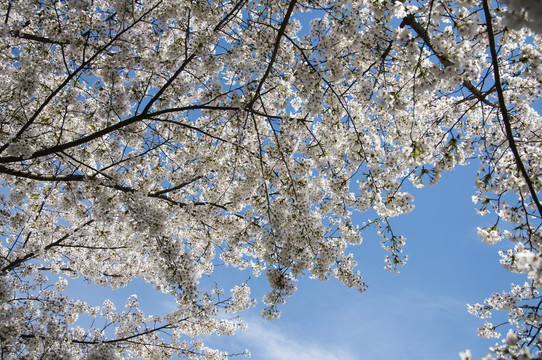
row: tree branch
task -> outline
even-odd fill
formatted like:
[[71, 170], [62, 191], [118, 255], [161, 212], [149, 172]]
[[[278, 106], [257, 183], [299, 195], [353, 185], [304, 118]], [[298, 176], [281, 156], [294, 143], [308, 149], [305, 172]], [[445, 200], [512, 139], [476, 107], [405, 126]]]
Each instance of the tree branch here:
[[433, 46], [431, 40], [427, 31], [415, 18], [414, 14], [408, 14], [403, 20], [400, 25], [401, 29], [406, 25], [410, 26], [418, 35], [437, 57], [439, 60], [445, 67], [453, 65], [453, 63], [442, 54], [436, 51]]
[[290, 1], [290, 3], [284, 18], [282, 22], [276, 38], [273, 51], [271, 57], [271, 59], [267, 67], [266, 71], [262, 77], [256, 89], [253, 97], [249, 103], [248, 102], [247, 108], [252, 108], [255, 102], [260, 95], [260, 92], [266, 80], [270, 73], [277, 56], [280, 45], [281, 38], [284, 34], [291, 15], [292, 14], [296, 4], [296, 0]]
[[482, 0], [486, 22], [488, 38], [494, 74], [495, 84], [497, 91], [500, 109], [504, 125], [509, 146], [513, 154], [518, 169], [527, 184], [531, 197], [536, 205], [540, 217], [542, 217], [542, 206], [538, 198], [533, 182], [528, 173], [522, 160], [516, 145], [508, 111], [504, 97], [504, 93], [501, 80], [498, 60], [498, 56], [495, 43], [495, 37], [492, 25], [492, 18], [488, 2], [487, 0]]
[[[24, 256], [16, 259], [12, 261], [7, 265], [2, 268], [0, 273], [5, 274], [5, 273], [14, 269], [18, 266], [27, 261], [35, 257], [37, 253], [31, 252]], [[94, 222], [93, 218], [82, 225], [74, 229], [73, 231], [66, 234], [59, 239], [45, 246], [44, 249], [46, 251], [56, 246], [58, 246], [65, 240], [78, 231]]]
[[19, 30], [10, 30], [10, 35], [14, 37], [21, 38], [29, 40], [43, 43], [48, 44], [53, 44], [62, 45], [67, 43], [56, 40], [51, 39], [37, 35], [22, 32]]
[[0, 165], [0, 173], [39, 181], [57, 182], [64, 181], [80, 181], [84, 180], [85, 176], [77, 174], [67, 175], [48, 175], [21, 171], [13, 169]]

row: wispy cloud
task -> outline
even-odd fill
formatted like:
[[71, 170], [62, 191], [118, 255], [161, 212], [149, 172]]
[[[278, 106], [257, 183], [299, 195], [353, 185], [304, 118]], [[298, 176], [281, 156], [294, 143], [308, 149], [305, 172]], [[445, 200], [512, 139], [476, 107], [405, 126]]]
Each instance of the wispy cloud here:
[[268, 360], [352, 360], [358, 358], [349, 353], [347, 349], [329, 347], [322, 344], [321, 339], [310, 340], [300, 336], [296, 336], [277, 325], [270, 322], [254, 318], [247, 321], [248, 325], [248, 329], [239, 336], [246, 344], [255, 359]]

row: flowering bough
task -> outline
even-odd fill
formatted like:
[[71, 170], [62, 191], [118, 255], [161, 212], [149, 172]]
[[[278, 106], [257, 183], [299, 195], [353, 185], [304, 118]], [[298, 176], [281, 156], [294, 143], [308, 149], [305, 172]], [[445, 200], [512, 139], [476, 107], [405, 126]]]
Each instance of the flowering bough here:
[[[75, 0], [69, 1], [6, 1], [1, 5], [0, 56], [0, 150], [2, 246], [0, 250], [0, 351], [3, 358], [167, 358], [173, 356], [213, 359], [229, 357], [227, 353], [205, 347], [198, 335], [231, 334], [244, 326], [238, 317], [227, 317], [254, 305], [248, 284], [238, 284], [227, 298], [222, 288], [206, 289], [201, 279], [212, 276], [216, 262], [266, 275], [271, 290], [264, 298], [263, 317], [276, 318], [280, 313], [278, 306], [296, 291], [295, 281], [307, 274], [322, 281], [333, 276], [348, 287], [364, 291], [366, 286], [347, 247], [361, 243], [364, 229], [375, 227], [388, 254], [385, 267], [394, 272], [407, 261], [402, 249], [406, 239], [393, 231], [389, 219], [413, 210], [413, 197], [402, 188], [407, 180], [419, 187], [438, 181], [442, 173], [475, 157], [482, 163], [477, 182], [480, 213], [494, 212], [498, 219], [493, 227], [478, 230], [484, 240], [492, 244], [506, 237], [518, 245], [503, 255], [503, 263], [509, 270], [527, 274], [528, 283], [473, 307], [471, 311], [487, 319], [493, 309], [508, 311], [514, 329], [495, 350], [499, 358], [540, 358], [540, 281], [541, 207], [538, 199], [542, 181], [541, 118], [531, 105], [540, 97], [542, 47], [532, 11], [507, 10], [495, 2], [467, 0], [248, 1]], [[98, 308], [64, 294], [71, 278], [114, 288], [122, 287], [139, 277], [176, 299], [177, 310], [165, 315], [145, 315], [134, 296], [122, 307], [107, 300]], [[83, 328], [78, 321], [83, 316], [105, 319], [105, 326]], [[373, 218], [361, 227], [351, 219], [358, 212], [367, 212]], [[496, 328], [488, 323], [480, 334], [496, 335]]]

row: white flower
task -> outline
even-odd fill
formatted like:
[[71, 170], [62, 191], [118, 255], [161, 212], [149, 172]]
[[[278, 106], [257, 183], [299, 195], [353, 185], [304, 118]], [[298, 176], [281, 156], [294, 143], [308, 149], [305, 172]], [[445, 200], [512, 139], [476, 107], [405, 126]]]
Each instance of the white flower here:
[[470, 350], [468, 348], [465, 352], [461, 352], [459, 353], [461, 360], [472, 360], [472, 355]]

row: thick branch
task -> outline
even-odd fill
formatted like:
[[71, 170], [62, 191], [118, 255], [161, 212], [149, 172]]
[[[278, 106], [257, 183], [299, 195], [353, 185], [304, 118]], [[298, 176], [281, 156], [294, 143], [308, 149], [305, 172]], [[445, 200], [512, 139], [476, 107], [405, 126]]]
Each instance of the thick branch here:
[[152, 195], [157, 196], [165, 194], [169, 192], [175, 191], [180, 189], [204, 177], [205, 176], [197, 176], [195, 178], [185, 182], [179, 184], [179, 185], [154, 192], [149, 195]]
[[500, 74], [497, 51], [495, 43], [495, 37], [492, 25], [492, 18], [488, 2], [487, 0], [483, 0], [483, 7], [486, 20], [487, 31], [493, 69], [496, 89], [498, 94], [499, 106], [505, 128], [507, 139], [518, 169], [527, 184], [531, 197], [536, 205], [540, 216], [542, 217], [542, 206], [539, 200], [533, 183], [525, 167], [518, 150], [516, 144], [513, 131], [511, 126], [510, 119], [504, 96]]
[[234, 7], [214, 28], [215, 29], [212, 30], [216, 32], [221, 30], [232, 18], [234, 18], [247, 2], [247, 0], [240, 0]]
[[77, 174], [67, 175], [48, 175], [29, 172], [21, 171], [13, 169], [0, 165], [0, 173], [39, 181], [48, 181], [52, 182], [67, 181], [80, 181], [84, 180], [85, 176]]
[[[19, 156], [6, 156], [0, 158], [0, 163], [11, 163], [29, 159], [34, 159], [61, 152], [74, 147], [85, 144], [116, 131], [142, 120], [153, 119], [154, 116], [172, 112], [178, 112], [194, 110], [198, 109], [211, 108], [210, 106], [200, 105], [192, 105], [189, 106], [159, 111], [155, 113], [137, 115], [102, 129], [91, 134], [69, 142], [67, 143], [61, 144], [45, 149], [39, 150], [33, 153], [29, 158], [25, 159]], [[230, 110], [234, 108], [224, 108], [224, 110]]]
[[472, 93], [474, 97], [485, 104], [490, 106], [494, 108], [498, 108], [500, 106], [499, 105], [487, 99], [487, 95], [483, 93], [475, 86], [469, 81], [465, 80], [463, 83], [463, 87], [464, 86]]
[[60, 41], [51, 39], [37, 35], [22, 32], [19, 30], [13, 30], [9, 33], [14, 37], [22, 38], [24, 39], [43, 43], [50, 44], [57, 44], [59, 45], [66, 44]]
[[453, 63], [442, 54], [436, 51], [433, 46], [431, 40], [427, 31], [415, 18], [414, 14], [410, 14], [405, 17], [399, 27], [403, 27], [406, 25], [410, 26], [421, 38], [424, 42], [432, 51], [438, 58], [439, 60], [445, 67], [453, 65]]
[[153, 105], [159, 100], [162, 95], [166, 90], [175, 80], [191, 61], [196, 57], [196, 53], [192, 53], [188, 58], [187, 57], [175, 72], [150, 100], [143, 110], [142, 115], [147, 114]]
[[[445, 68], [453, 65], [454, 63], [451, 61], [444, 55], [440, 53], [435, 50], [430, 37], [426, 29], [418, 22], [413, 14], [408, 14], [403, 20], [400, 26], [403, 27], [407, 25], [413, 29], [416, 33], [438, 58], [440, 62]], [[485, 104], [490, 106], [494, 108], [498, 108], [498, 104], [496, 104], [487, 99], [487, 95], [483, 93], [474, 85], [468, 80], [463, 81], [463, 86], [467, 88], [473, 95], [477, 99]]]
[[289, 21], [289, 19], [294, 9], [296, 4], [296, 0], [290, 1], [290, 3], [284, 18], [282, 22], [276, 38], [273, 51], [271, 57], [271, 59], [267, 67], [266, 71], [262, 77], [256, 89], [253, 97], [249, 103], [247, 107], [251, 108], [260, 95], [260, 92], [266, 80], [270, 73], [277, 56], [280, 45], [281, 39], [284, 34]]
[[[140, 333], [135, 334], [121, 338], [109, 340], [97, 341], [92, 341], [76, 340], [77, 339], [70, 340], [74, 343], [83, 344], [112, 344], [126, 341], [135, 338], [147, 335], [164, 329], [173, 328], [172, 324], [169, 323], [162, 326], [147, 330]], [[185, 321], [189, 318], [184, 318], [179, 321]]]

